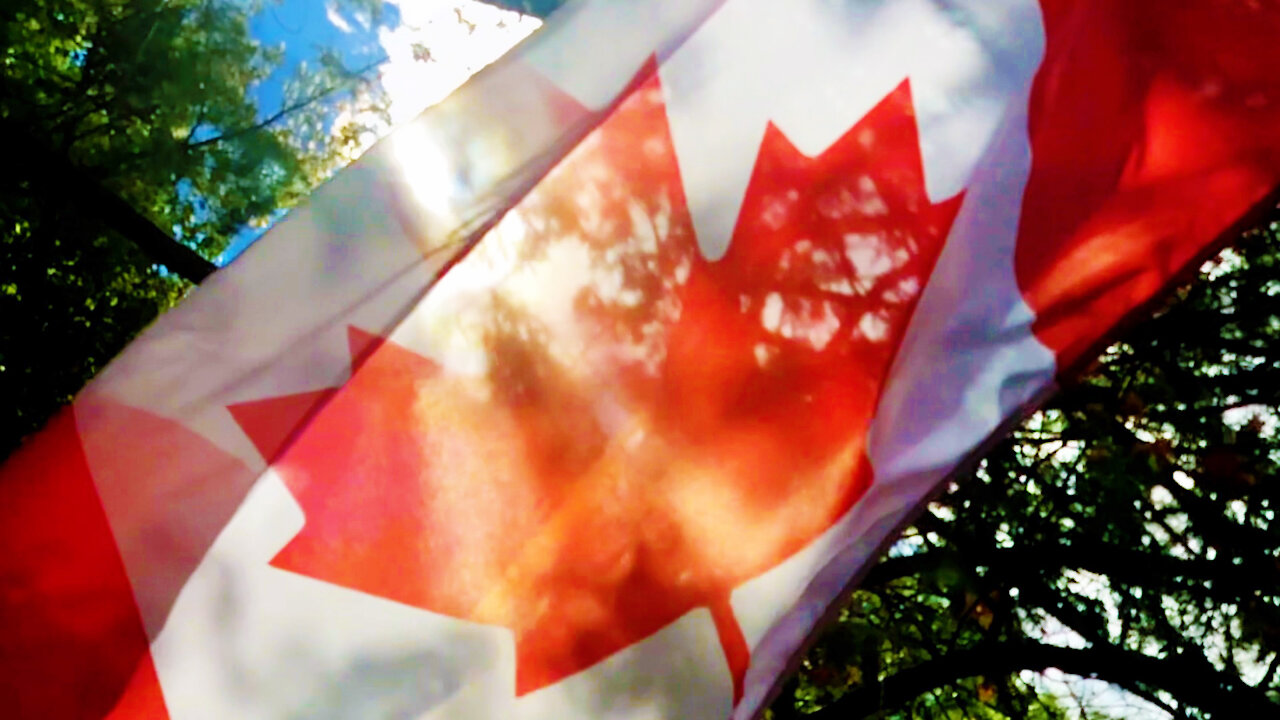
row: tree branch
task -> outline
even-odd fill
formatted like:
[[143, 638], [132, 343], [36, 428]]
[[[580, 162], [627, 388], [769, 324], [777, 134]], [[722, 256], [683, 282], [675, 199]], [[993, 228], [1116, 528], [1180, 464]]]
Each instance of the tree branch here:
[[[1018, 586], [1021, 592], [1021, 598], [1039, 605], [1094, 646], [1106, 645], [1109, 641], [1105, 628], [1105, 619], [1096, 614], [1091, 614], [1071, 605], [1067, 599], [1048, 586], [1041, 583], [1031, 582], [1024, 584], [1020, 582]], [[1163, 709], [1174, 717], [1186, 720], [1187, 716], [1185, 710], [1173, 706], [1161, 698], [1144, 685], [1119, 679], [1113, 683]], [[1122, 641], [1126, 634], [1122, 630], [1120, 637]]]
[[74, 197], [79, 206], [99, 219], [110, 229], [136, 244], [146, 255], [172, 272], [194, 283], [199, 283], [216, 270], [216, 266], [157, 227], [122, 199], [99, 184], [65, 158], [50, 150], [39, 140], [15, 123], [0, 119], [0, 131], [12, 140], [14, 164], [32, 181], [41, 184], [50, 196]]
[[939, 569], [948, 562], [954, 562], [960, 555], [946, 551], [929, 551], [885, 558], [869, 570], [859, 585], [864, 588], [880, 588], [894, 580], [917, 575]]
[[[184, 142], [184, 148], [191, 150], [223, 142], [267, 129], [284, 118], [329, 96], [350, 88], [350, 84], [335, 84], [315, 94], [294, 102], [283, 107], [275, 113], [256, 123], [195, 142]], [[366, 73], [388, 60], [385, 55], [358, 70], [348, 73], [349, 77], [358, 81]]]
[[1207, 662], [1179, 656], [1158, 658], [1108, 645], [1081, 649], [1066, 648], [1028, 641], [993, 642], [966, 650], [956, 651], [896, 673], [872, 687], [859, 687], [810, 717], [814, 720], [852, 720], [868, 717], [886, 707], [899, 707], [929, 690], [981, 675], [1005, 675], [1024, 670], [1040, 672], [1053, 667], [1081, 677], [1103, 679], [1123, 686], [1133, 684], [1167, 689], [1194, 705], [1221, 717], [1266, 716], [1276, 712], [1277, 706], [1265, 693], [1215, 669]]
[[949, 562], [963, 562], [969, 566], [982, 565], [1014, 573], [1014, 583], [1064, 568], [1087, 570], [1112, 577], [1127, 584], [1161, 587], [1175, 583], [1177, 578], [1212, 581], [1209, 595], [1226, 600], [1237, 600], [1251, 596], [1257, 589], [1280, 585], [1280, 569], [1260, 563], [1237, 565], [1203, 559], [1184, 559], [1103, 542], [1075, 538], [1069, 543], [1047, 543], [1009, 548], [966, 548], [964, 552], [930, 551], [885, 559], [868, 571], [862, 586], [879, 588], [892, 580], [934, 570]]

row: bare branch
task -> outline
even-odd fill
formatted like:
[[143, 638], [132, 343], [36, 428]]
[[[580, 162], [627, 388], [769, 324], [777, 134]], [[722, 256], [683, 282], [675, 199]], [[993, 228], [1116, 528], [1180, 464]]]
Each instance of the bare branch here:
[[[184, 142], [184, 148], [191, 150], [216, 144], [265, 130], [292, 114], [336, 93], [350, 89], [352, 85], [347, 83], [333, 85], [317, 93], [283, 107], [275, 113], [256, 123], [195, 142]], [[387, 60], [386, 55], [356, 71], [352, 71], [348, 75], [355, 83], [368, 80], [361, 77]]]

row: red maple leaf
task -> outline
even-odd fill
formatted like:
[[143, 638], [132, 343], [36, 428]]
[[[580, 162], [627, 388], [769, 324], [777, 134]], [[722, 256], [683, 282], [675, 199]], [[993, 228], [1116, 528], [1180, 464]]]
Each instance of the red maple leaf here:
[[[329, 400], [274, 463], [306, 514], [305, 528], [272, 560], [275, 566], [435, 612], [512, 629], [517, 647], [516, 693], [525, 694], [574, 674], [647, 637], [697, 607], [712, 610], [740, 698], [749, 652], [729, 604], [731, 590], [782, 562], [831, 526], [863, 494], [871, 479], [863, 439], [894, 351], [958, 207], [959, 197], [935, 206], [927, 200], [909, 89], [905, 82], [819, 158], [804, 157], [775, 127], [768, 128], [729, 253], [712, 264], [698, 255], [656, 77], [635, 94], [516, 209], [526, 230], [506, 247], [544, 287], [576, 281], [572, 322], [555, 321], [499, 284], [484, 322], [466, 330], [480, 336], [488, 370], [480, 376], [450, 373], [414, 351], [352, 331], [358, 369], [336, 393], [272, 399], [231, 408], [266, 456], [276, 457], [284, 428], [325, 398]], [[565, 278], [549, 258], [571, 244], [591, 257], [591, 278]], [[483, 245], [461, 265], [483, 262]]]

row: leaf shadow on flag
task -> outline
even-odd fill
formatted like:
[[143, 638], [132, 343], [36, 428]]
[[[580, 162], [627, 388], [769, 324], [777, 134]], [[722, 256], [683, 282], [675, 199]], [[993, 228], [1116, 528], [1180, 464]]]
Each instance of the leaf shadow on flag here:
[[[642, 87], [493, 230], [366, 359], [275, 465], [306, 516], [306, 526], [271, 561], [279, 568], [460, 619], [511, 629], [516, 639], [516, 696], [532, 694], [615, 657], [699, 609], [711, 610], [733, 678], [740, 683], [747, 653], [728, 601], [734, 588], [778, 565], [828, 529], [867, 489], [871, 473], [863, 452], [866, 430], [892, 357], [959, 205], [959, 197], [933, 204], [926, 195], [910, 89], [904, 82], [820, 157], [806, 157], [776, 128], [768, 127], [730, 251], [714, 264], [700, 256], [667, 123], [658, 81]], [[630, 673], [619, 689], [644, 684]]]

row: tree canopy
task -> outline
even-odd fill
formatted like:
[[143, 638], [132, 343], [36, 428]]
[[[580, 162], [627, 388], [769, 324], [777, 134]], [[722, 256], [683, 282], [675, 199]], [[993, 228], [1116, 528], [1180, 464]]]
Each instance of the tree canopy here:
[[[338, 102], [358, 96], [376, 113], [382, 101], [369, 73], [344, 67], [336, 52], [321, 51], [315, 64], [298, 68], [286, 83], [280, 108], [258, 108], [251, 90], [281, 68], [283, 49], [264, 45], [250, 35], [249, 19], [259, 5], [222, 0], [17, 0], [0, 7], [4, 73], [0, 78], [0, 125], [11, 149], [11, 161], [0, 174], [0, 317], [0, 395], [8, 400], [0, 412], [0, 456], [39, 426], [159, 312], [177, 302], [189, 286], [183, 278], [198, 279], [238, 231], [298, 202], [332, 170], [345, 141], [328, 133]], [[366, 0], [350, 0], [373, 14], [380, 5]]]
[[[868, 575], [834, 624], [805, 658], [799, 674], [773, 706], [773, 717], [856, 718], [1069, 718], [1073, 698], [1047, 693], [1026, 674], [1051, 668], [1112, 683], [1175, 718], [1264, 717], [1280, 712], [1280, 529], [1273, 525], [1280, 488], [1273, 480], [1280, 454], [1276, 417], [1280, 338], [1280, 233], [1274, 216], [1170, 298], [1166, 306], [1106, 351], [1083, 377], [986, 454], [975, 471], [947, 488]], [[1124, 698], [1113, 694], [1084, 704], [1090, 718], [1109, 717], [1106, 706]]]

